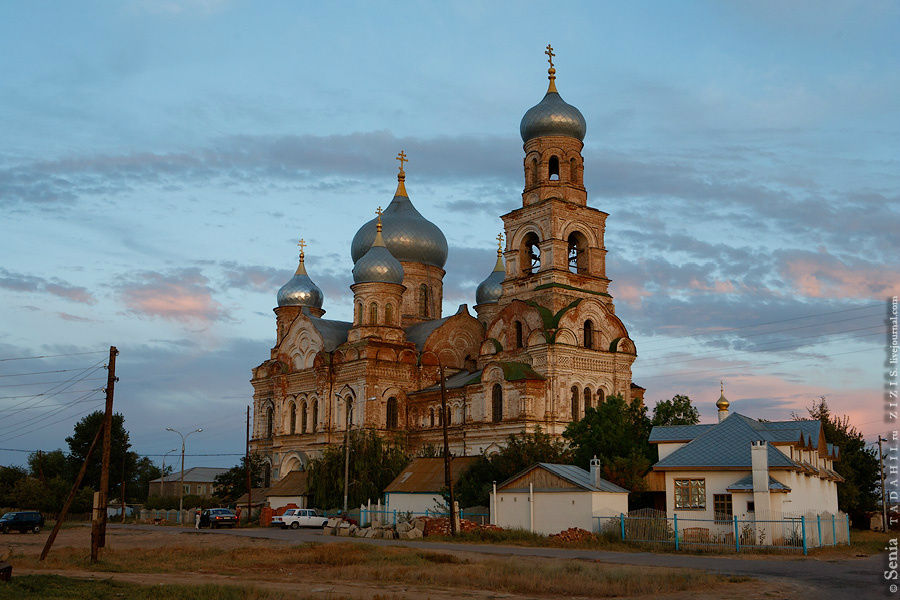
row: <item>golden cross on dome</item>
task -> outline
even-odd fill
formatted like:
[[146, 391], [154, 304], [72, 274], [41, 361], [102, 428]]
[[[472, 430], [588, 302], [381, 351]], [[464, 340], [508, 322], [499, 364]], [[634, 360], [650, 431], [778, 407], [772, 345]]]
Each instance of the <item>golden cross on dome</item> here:
[[721, 394], [724, 394], [724, 380], [720, 380], [720, 390]]
[[376, 215], [378, 216], [379, 220], [380, 218], [383, 213], [382, 208], [379, 206], [376, 210]]
[[553, 52], [552, 46], [549, 43], [546, 48], [545, 52], [548, 56], [548, 61], [550, 65], [551, 69], [552, 68], [554, 67], [553, 62], [553, 58], [555, 55]]
[[404, 163], [409, 161], [406, 157], [407, 156], [403, 150], [401, 150], [401, 151], [396, 157], [399, 162], [400, 160], [400, 172], [404, 172]]
[[499, 233], [496, 238], [498, 241], [498, 250], [502, 250], [503, 233]]
[[382, 230], [382, 223], [381, 219], [382, 213], [382, 208], [379, 206], [376, 210], [377, 219], [376, 230], [379, 234]]
[[304, 250], [307, 244], [306, 244], [305, 240], [301, 238], [297, 244], [300, 249], [300, 251], [301, 257], [304, 253]]

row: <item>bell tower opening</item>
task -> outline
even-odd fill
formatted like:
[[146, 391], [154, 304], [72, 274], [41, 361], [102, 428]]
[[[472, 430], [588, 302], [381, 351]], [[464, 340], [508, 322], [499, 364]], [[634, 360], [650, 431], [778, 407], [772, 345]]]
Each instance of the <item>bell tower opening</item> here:
[[587, 274], [589, 270], [588, 268], [587, 241], [586, 237], [581, 233], [576, 231], [571, 233], [568, 237], [568, 267], [570, 272], [578, 274]]
[[559, 181], [560, 170], [559, 169], [559, 161], [558, 157], [554, 155], [550, 157], [548, 169], [548, 175], [550, 181]]
[[535, 232], [530, 232], [523, 239], [521, 250], [521, 262], [523, 274], [528, 275], [539, 272], [541, 262], [539, 244], [540, 240]]

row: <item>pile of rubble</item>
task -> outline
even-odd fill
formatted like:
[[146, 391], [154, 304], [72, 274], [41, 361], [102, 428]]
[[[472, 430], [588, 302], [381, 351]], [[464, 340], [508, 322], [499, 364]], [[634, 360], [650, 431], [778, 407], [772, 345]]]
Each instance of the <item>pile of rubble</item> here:
[[323, 529], [323, 534], [348, 537], [383, 539], [403, 539], [407, 540], [420, 539], [424, 536], [425, 522], [421, 519], [415, 519], [410, 522], [400, 522], [396, 526], [374, 523], [370, 526], [360, 527], [348, 521], [337, 518], [331, 518]]
[[[448, 518], [425, 518], [424, 536], [447, 536], [451, 535], [450, 528], [450, 523]], [[475, 530], [501, 530], [499, 526], [488, 524], [482, 525], [472, 521], [460, 519], [459, 524], [459, 531], [463, 533], [469, 532]]]
[[595, 538], [594, 534], [581, 528], [574, 527], [564, 530], [557, 534], [550, 535], [549, 538], [553, 540], [566, 543], [573, 542], [581, 542]]

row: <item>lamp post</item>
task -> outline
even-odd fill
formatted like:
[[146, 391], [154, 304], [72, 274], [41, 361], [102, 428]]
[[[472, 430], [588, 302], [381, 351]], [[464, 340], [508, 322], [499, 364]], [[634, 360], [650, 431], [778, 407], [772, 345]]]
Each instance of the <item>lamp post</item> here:
[[[352, 423], [352, 403], [347, 402], [347, 407], [345, 439], [345, 454], [344, 477], [343, 511], [344, 515], [347, 516], [348, 506], [349, 478], [349, 453], [350, 430]], [[368, 401], [372, 401], [376, 400], [375, 396], [367, 399]]]
[[162, 473], [160, 491], [160, 497], [164, 496], [164, 488], [166, 476], [165, 467], [165, 462], [166, 458], [169, 454], [173, 452], [177, 452], [177, 449], [173, 449], [163, 454], [162, 465]]
[[425, 354], [433, 354], [439, 368], [441, 397], [441, 422], [443, 433], [444, 457], [445, 484], [449, 492], [449, 500], [450, 532], [452, 536], [456, 536], [456, 522], [455, 501], [451, 471], [451, 462], [449, 449], [448, 426], [448, 416], [446, 394], [444, 367], [439, 357], [434, 351], [426, 350], [420, 356], [420, 363]]
[[185, 444], [187, 437], [194, 433], [198, 433], [203, 431], [201, 427], [186, 434], [183, 434], [179, 431], [171, 427], [167, 427], [166, 430], [179, 434], [182, 438], [181, 455], [180, 491], [179, 498], [179, 510], [178, 521], [182, 522], [183, 501], [184, 491], [184, 466]]

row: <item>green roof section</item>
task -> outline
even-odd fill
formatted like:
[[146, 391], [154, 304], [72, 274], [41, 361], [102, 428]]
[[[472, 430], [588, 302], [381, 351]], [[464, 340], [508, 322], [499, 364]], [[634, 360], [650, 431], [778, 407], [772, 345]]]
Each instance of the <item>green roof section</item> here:
[[500, 362], [499, 364], [503, 371], [505, 380], [509, 381], [528, 380], [545, 380], [545, 377], [534, 371], [530, 365], [520, 362]]
[[539, 285], [534, 288], [535, 291], [553, 288], [559, 288], [602, 296], [612, 298], [610, 294], [603, 292], [598, 292], [560, 283], [553, 282]]

